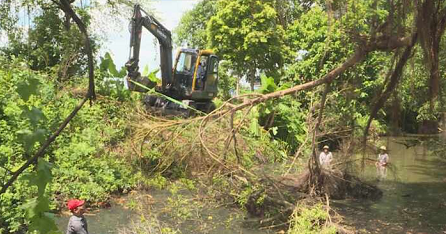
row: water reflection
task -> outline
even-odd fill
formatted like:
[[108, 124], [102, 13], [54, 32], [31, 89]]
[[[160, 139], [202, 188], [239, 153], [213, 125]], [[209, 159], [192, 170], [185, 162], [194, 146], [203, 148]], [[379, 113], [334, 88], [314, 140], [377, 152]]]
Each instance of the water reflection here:
[[384, 166], [377, 164], [376, 166], [378, 178], [378, 180], [384, 180], [387, 176], [387, 168], [388, 167]]

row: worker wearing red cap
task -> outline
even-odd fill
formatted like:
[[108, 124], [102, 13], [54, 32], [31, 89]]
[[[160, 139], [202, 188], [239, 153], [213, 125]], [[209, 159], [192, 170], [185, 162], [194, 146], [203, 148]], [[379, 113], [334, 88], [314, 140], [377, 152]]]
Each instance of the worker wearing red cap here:
[[67, 204], [68, 209], [72, 212], [72, 216], [70, 217], [68, 225], [66, 234], [88, 234], [87, 222], [84, 216], [83, 215], [85, 212], [85, 202], [86, 201], [82, 200], [72, 199], [74, 200], [69, 200]]

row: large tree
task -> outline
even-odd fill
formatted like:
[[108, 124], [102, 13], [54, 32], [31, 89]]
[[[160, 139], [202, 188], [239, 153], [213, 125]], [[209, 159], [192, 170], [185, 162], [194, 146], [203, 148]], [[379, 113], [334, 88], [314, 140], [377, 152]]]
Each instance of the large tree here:
[[216, 15], [211, 18], [208, 24], [207, 29], [211, 47], [224, 59], [231, 61], [234, 70], [239, 74], [247, 76], [251, 84], [251, 89], [254, 89], [255, 76], [257, 71], [262, 71], [271, 76], [278, 77], [285, 61], [290, 55], [290, 51], [285, 42], [285, 32], [282, 26], [278, 23], [274, 0], [261, 1], [251, 0], [222, 0], [218, 2]]

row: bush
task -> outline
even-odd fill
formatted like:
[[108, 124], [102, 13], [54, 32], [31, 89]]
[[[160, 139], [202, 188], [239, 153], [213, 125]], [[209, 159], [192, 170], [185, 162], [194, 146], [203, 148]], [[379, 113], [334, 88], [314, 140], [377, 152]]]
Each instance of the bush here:
[[328, 224], [328, 219], [329, 215], [326, 210], [324, 210], [322, 204], [318, 204], [309, 207], [305, 206], [297, 206], [294, 211], [292, 216], [290, 228], [287, 233], [290, 234], [336, 234], [336, 228]]

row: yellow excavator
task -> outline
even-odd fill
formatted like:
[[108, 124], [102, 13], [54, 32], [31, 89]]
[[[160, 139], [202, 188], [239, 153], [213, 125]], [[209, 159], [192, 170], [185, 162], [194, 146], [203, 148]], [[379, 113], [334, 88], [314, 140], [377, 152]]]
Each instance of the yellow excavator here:
[[[126, 63], [127, 73], [127, 84], [130, 90], [140, 92], [148, 92], [147, 88], [153, 89], [157, 92], [164, 95], [145, 95], [143, 102], [148, 109], [160, 110], [162, 114], [174, 115], [188, 113], [192, 110], [198, 110], [207, 114], [216, 108], [212, 100], [217, 95], [218, 73], [219, 58], [210, 50], [186, 49], [180, 49], [176, 56], [174, 65], [172, 68], [172, 45], [171, 32], [152, 16], [143, 10], [139, 5], [135, 5], [132, 19], [129, 26], [131, 35], [130, 42], [130, 54], [128, 62]], [[159, 40], [160, 50], [161, 86], [156, 83], [141, 75], [139, 71], [139, 63], [141, 38], [143, 26]], [[175, 99], [179, 101], [171, 101]]]

